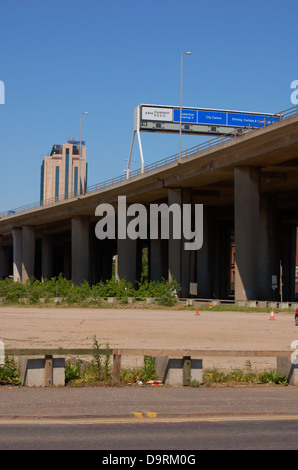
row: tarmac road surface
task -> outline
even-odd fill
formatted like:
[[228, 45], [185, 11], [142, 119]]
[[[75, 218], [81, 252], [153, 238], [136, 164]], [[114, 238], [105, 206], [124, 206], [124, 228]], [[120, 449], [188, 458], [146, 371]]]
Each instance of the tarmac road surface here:
[[241, 417], [246, 416], [258, 418], [262, 416], [283, 417], [298, 417], [298, 387], [266, 386], [259, 387], [228, 388], [204, 388], [156, 386], [97, 387], [75, 388], [66, 387], [58, 388], [50, 388], [0, 387], [0, 422], [11, 420], [31, 419], [35, 420], [40, 419], [69, 420], [73, 419], [122, 420], [153, 421], [159, 419], [191, 419], [233, 417]]
[[[298, 450], [297, 431], [298, 420], [281, 419], [271, 420], [264, 417], [260, 420], [253, 420], [239, 419], [231, 421], [223, 419], [215, 421], [205, 420], [194, 422], [123, 423], [98, 424], [74, 423], [70, 425], [56, 423], [42, 424], [20, 424], [0, 425], [0, 450], [100, 450], [105, 451], [95, 455], [97, 465], [104, 463], [104, 459], [110, 463], [112, 458], [116, 462], [120, 455], [127, 456], [131, 459], [128, 466], [131, 468], [146, 464], [150, 466], [161, 463], [161, 459], [166, 463], [171, 462], [178, 462], [180, 456], [182, 462], [190, 465], [197, 464], [201, 461], [202, 454], [198, 450]], [[108, 453], [110, 449], [118, 452]]]
[[[298, 387], [286, 387], [268, 386], [237, 388], [202, 388], [153, 386], [104, 388], [100, 387], [76, 388], [23, 388], [2, 386], [0, 390], [0, 450], [17, 449], [86, 449], [117, 450], [119, 456], [119, 450], [162, 450], [165, 455], [175, 455], [179, 450], [238, 449], [298, 449], [297, 433], [298, 419]], [[144, 453], [139, 458], [148, 458]]]

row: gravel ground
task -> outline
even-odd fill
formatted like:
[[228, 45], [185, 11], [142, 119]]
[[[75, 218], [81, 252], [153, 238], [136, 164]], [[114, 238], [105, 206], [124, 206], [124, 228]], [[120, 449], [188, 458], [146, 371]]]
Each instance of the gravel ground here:
[[[103, 309], [35, 307], [2, 307], [0, 309], [0, 339], [4, 342], [5, 348], [83, 348], [92, 348], [92, 339], [94, 334], [103, 348], [107, 342], [111, 348], [213, 349], [220, 350], [291, 350], [291, 342], [298, 339], [298, 327], [294, 325], [294, 313], [282, 312], [275, 313], [275, 319], [270, 321], [270, 314], [258, 312], [202, 311], [197, 316], [195, 308], [191, 310], [119, 309]], [[270, 368], [276, 366], [276, 360], [272, 358], [252, 358], [214, 357], [204, 358], [203, 367], [217, 367], [221, 368], [242, 367], [249, 358], [253, 367]], [[122, 364], [138, 365], [143, 358], [127, 357]]]

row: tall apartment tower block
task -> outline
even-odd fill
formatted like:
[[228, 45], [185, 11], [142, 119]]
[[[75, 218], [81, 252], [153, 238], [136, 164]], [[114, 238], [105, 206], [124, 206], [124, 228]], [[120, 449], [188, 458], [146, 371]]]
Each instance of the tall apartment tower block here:
[[[46, 204], [47, 201], [51, 202], [66, 199], [71, 196], [75, 196], [86, 191], [87, 183], [87, 173], [86, 150], [85, 142], [82, 142], [81, 151], [81, 171], [79, 170], [80, 160], [80, 142], [70, 138], [67, 143], [60, 145], [53, 145], [50, 155], [45, 155], [41, 168], [41, 175], [40, 198], [41, 204]], [[81, 176], [81, 190], [80, 192], [79, 180]]]

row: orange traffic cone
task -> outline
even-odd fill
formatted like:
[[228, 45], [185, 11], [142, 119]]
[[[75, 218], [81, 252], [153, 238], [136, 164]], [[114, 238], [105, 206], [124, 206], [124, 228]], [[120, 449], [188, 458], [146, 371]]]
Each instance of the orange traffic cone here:
[[199, 315], [199, 309], [197, 305], [196, 311], [196, 315]]
[[275, 318], [274, 317], [274, 313], [273, 308], [271, 311], [270, 320], [274, 320]]

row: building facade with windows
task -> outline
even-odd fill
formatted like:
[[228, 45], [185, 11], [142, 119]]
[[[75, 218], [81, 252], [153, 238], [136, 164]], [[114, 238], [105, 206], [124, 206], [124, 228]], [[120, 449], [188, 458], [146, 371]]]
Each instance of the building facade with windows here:
[[[81, 172], [79, 168], [80, 164], [80, 142], [70, 138], [67, 143], [60, 145], [53, 145], [50, 155], [45, 155], [41, 168], [41, 174], [40, 197], [41, 204], [66, 199], [71, 196], [75, 196], [80, 193], [84, 193], [87, 186], [87, 173], [86, 150], [85, 142], [82, 142], [81, 153]], [[81, 177], [81, 183], [78, 181]]]

